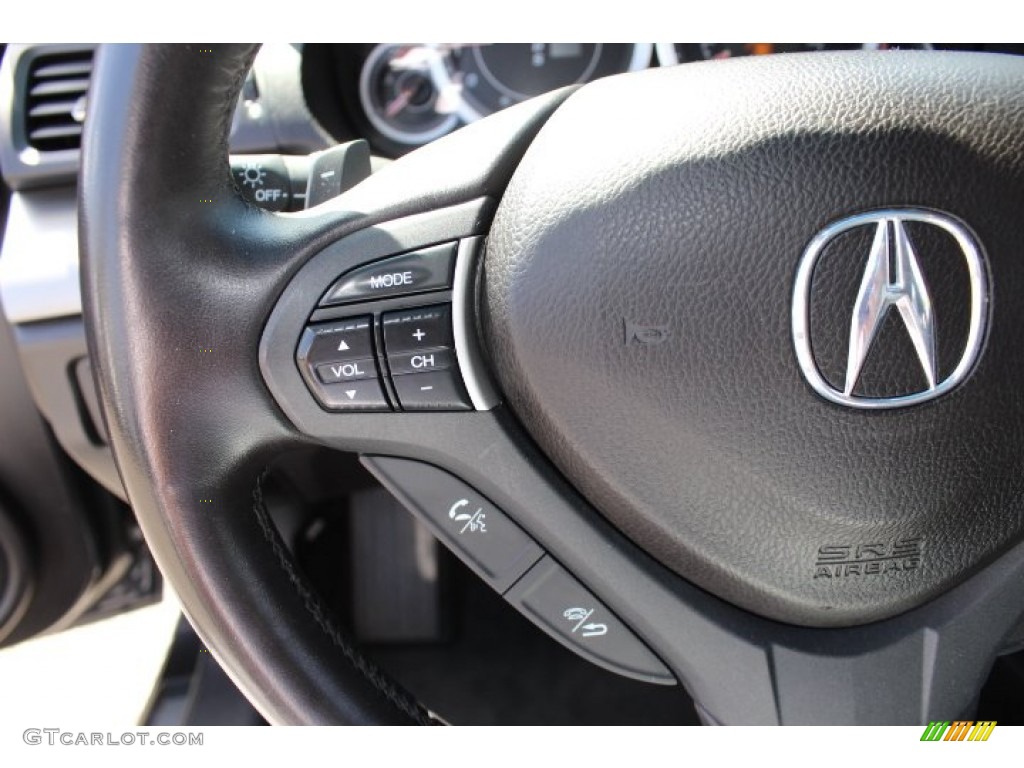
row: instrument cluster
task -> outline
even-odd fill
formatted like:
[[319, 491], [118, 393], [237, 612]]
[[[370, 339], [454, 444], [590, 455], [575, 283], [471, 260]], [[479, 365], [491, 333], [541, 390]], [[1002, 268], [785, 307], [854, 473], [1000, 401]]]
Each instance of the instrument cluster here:
[[487, 115], [559, 87], [589, 82], [598, 78], [656, 66], [674, 66], [688, 62], [785, 53], [864, 49], [869, 50], [955, 48], [981, 50], [982, 46], [950, 46], [921, 43], [875, 43], [871, 44], [781, 43], [527, 43], [467, 44], [386, 43], [364, 45], [346, 44], [334, 46], [333, 73], [345, 112], [351, 128], [340, 133], [366, 137], [377, 153], [396, 157]]

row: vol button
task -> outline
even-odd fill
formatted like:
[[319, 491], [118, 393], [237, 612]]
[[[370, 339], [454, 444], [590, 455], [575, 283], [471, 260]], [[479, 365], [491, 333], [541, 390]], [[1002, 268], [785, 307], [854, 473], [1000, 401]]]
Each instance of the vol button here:
[[305, 359], [314, 366], [341, 361], [349, 362], [373, 357], [372, 328], [372, 316], [362, 316], [309, 326], [305, 331], [299, 345], [300, 356], [304, 351]]
[[336, 411], [385, 411], [390, 410], [379, 381], [375, 379], [363, 379], [324, 386], [318, 396], [328, 409]]
[[365, 359], [348, 362], [329, 363], [316, 367], [317, 375], [322, 382], [327, 384], [371, 378], [375, 378], [377, 374], [374, 359]]

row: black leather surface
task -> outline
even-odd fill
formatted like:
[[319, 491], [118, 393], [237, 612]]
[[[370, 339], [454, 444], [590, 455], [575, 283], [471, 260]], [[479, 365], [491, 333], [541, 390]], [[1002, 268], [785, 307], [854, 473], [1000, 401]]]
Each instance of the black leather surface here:
[[98, 57], [84, 146], [80, 199], [83, 289], [91, 350], [112, 443], [127, 493], [163, 572], [172, 583], [198, 633], [271, 723], [395, 723], [423, 721], [424, 713], [395, 688], [355, 662], [333, 624], [318, 609], [267, 527], [254, 487], [269, 458], [300, 440], [271, 400], [261, 380], [257, 360], [258, 338], [267, 315], [289, 277], [307, 257], [345, 234], [387, 219], [501, 192], [526, 143], [564, 94], [524, 105], [407, 157], [316, 212], [290, 216], [269, 214], [244, 204], [231, 186], [225, 145], [232, 108], [254, 48], [247, 46], [105, 46]]
[[[1024, 358], [1018, 348], [1024, 323], [1024, 216], [1024, 61], [1004, 56], [909, 52], [795, 56], [689, 65], [600, 81], [576, 92], [544, 127], [518, 169], [497, 213], [485, 260], [489, 348], [508, 400], [544, 450], [593, 503], [626, 534], [686, 578], [751, 611], [786, 622], [816, 626], [856, 625], [900, 613], [962, 580], [1020, 539], [1024, 523], [1024, 477], [1018, 467], [1024, 427]], [[791, 342], [790, 314], [795, 270], [808, 241], [828, 223], [857, 212], [895, 205], [945, 210], [969, 224], [989, 255], [992, 289], [990, 332], [977, 369], [962, 387], [939, 401], [905, 410], [869, 413], [830, 404], [812, 392], [800, 374]], [[922, 539], [920, 567], [908, 571], [814, 579], [819, 546], [892, 547], [904, 539]], [[669, 340], [653, 346], [627, 342], [627, 323], [669, 327]]]

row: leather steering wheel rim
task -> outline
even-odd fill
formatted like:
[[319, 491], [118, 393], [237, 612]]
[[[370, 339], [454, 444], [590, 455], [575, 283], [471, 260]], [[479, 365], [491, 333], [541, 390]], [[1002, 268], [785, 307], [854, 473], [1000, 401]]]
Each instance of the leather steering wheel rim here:
[[426, 711], [360, 654], [321, 605], [290, 560], [262, 506], [259, 480], [269, 460], [281, 451], [305, 444], [270, 398], [260, 378], [255, 351], [268, 310], [297, 266], [327, 243], [383, 220], [494, 193], [494, 177], [506, 179], [515, 163], [500, 150], [525, 144], [557, 100], [552, 99], [493, 133], [480, 135], [478, 151], [487, 162], [440, 188], [431, 181], [429, 159], [419, 185], [409, 185], [405, 196], [374, 199], [371, 191], [359, 210], [333, 210], [318, 217], [274, 216], [245, 203], [234, 189], [227, 164], [227, 135], [237, 95], [259, 46], [123, 45], [107, 45], [99, 51], [90, 100], [90, 121], [83, 144], [80, 203], [84, 309], [92, 358], [98, 362], [97, 380], [122, 481], [160, 568], [173, 585], [192, 624], [228, 673], [268, 720], [275, 723], [433, 723]]
[[[272, 257], [273, 242], [260, 237], [262, 213], [242, 203], [229, 182], [226, 138], [237, 93], [257, 51], [257, 46], [218, 46], [211, 56], [192, 46], [103, 46], [98, 56], [89, 130], [83, 148], [81, 207], [86, 307], [91, 355], [101, 362], [98, 378], [115, 455], [128, 496], [162, 571], [174, 586], [190, 622], [238, 685], [272, 723], [427, 723], [427, 713], [356, 652], [326, 614], [291, 565], [260, 503], [256, 482], [269, 456], [263, 451], [234, 457], [225, 429], [245, 432], [242, 438], [286, 447], [292, 438], [275, 410], [247, 376], [230, 377], [233, 363], [250, 372], [253, 363], [231, 353], [253, 329], [244, 284], [259, 285], [258, 295], [287, 276], [290, 264]], [[207, 435], [186, 434], [172, 423], [184, 415], [170, 404], [177, 398], [170, 390], [155, 392], [145, 370], [153, 364], [180, 371], [202, 364], [201, 354], [217, 355], [228, 378], [217, 384], [205, 376], [210, 405], [231, 393], [233, 402], [257, 402], [248, 419], [240, 420], [240, 411]], [[248, 251], [237, 264], [239, 284], [225, 297], [226, 277], [212, 277], [211, 262], [225, 258], [222, 227], [235, 228], [244, 222]], [[156, 274], [168, 268], [186, 270], [191, 258], [206, 262], [202, 271], [210, 280], [180, 294]], [[186, 330], [181, 319], [212, 311], [224, 315], [221, 332], [202, 322]], [[168, 248], [157, 259], [146, 231], [158, 221]], [[177, 220], [198, 237], [186, 237], [181, 229], [168, 236], [169, 224]], [[167, 470], [195, 473], [186, 488]], [[162, 282], [166, 290], [141, 298]], [[148, 360], [148, 349], [164, 361]], [[359, 227], [354, 217], [341, 226]], [[149, 305], [144, 311], [130, 296]], [[169, 254], [176, 241], [183, 250]], [[194, 412], [188, 419], [210, 418]], [[263, 548], [264, 558], [249, 555]]]

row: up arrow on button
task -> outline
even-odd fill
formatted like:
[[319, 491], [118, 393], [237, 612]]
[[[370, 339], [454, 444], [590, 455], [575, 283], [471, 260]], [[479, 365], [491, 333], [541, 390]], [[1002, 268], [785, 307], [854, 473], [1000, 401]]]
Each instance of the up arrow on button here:
[[338, 351], [346, 351], [350, 349], [349, 345], [345, 342], [347, 341], [342, 340], [339, 345], [338, 347]]

